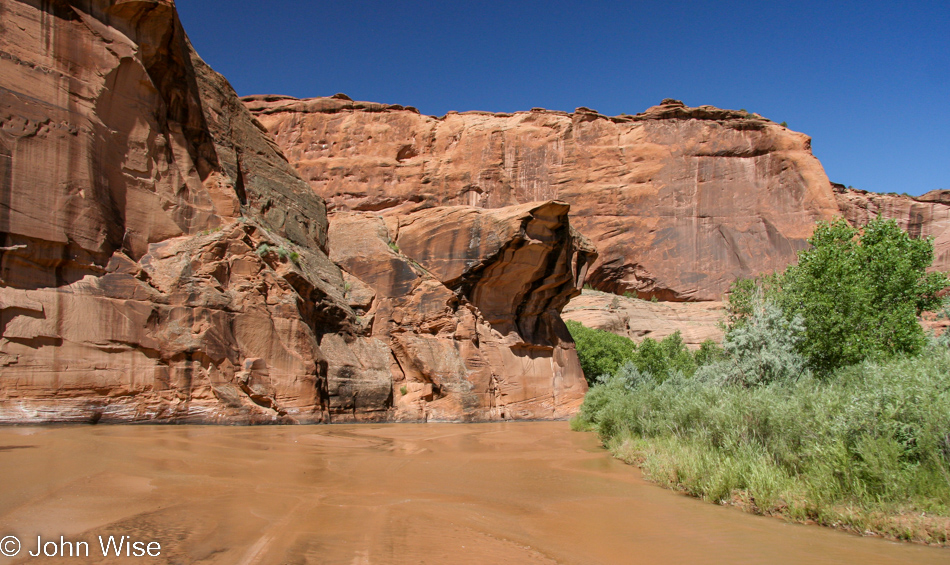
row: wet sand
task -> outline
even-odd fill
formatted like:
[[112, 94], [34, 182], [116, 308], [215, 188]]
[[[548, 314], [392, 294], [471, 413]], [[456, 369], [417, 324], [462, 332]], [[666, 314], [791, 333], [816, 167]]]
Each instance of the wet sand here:
[[[22, 542], [21, 554], [0, 563], [152, 563], [489, 564], [829, 563], [892, 564], [950, 563], [950, 550], [859, 537], [814, 526], [795, 525], [697, 501], [644, 482], [636, 469], [610, 458], [593, 434], [571, 432], [566, 422], [533, 423], [303, 426], [281, 427], [140, 426], [28, 427], [0, 428], [0, 536], [17, 535]], [[127, 535], [136, 540], [161, 543], [160, 557], [102, 559], [99, 537]], [[88, 541], [90, 557], [30, 557], [39, 534], [45, 541]]]

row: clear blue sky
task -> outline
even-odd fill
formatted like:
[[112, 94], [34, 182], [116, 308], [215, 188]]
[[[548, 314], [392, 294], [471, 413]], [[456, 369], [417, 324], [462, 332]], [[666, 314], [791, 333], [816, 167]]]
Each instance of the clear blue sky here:
[[425, 114], [441, 115], [451, 110], [515, 111], [539, 107], [569, 111], [584, 105], [606, 114], [637, 113], [670, 96], [693, 106], [705, 104], [753, 111], [813, 137], [813, 149], [833, 181], [877, 192], [905, 192], [916, 195], [938, 188], [950, 188], [950, 1], [922, 2], [686, 2], [450, 1], [315, 1], [177, 0], [182, 22], [199, 54], [230, 81], [240, 95], [271, 93], [305, 97], [346, 93], [355, 99], [416, 106]]

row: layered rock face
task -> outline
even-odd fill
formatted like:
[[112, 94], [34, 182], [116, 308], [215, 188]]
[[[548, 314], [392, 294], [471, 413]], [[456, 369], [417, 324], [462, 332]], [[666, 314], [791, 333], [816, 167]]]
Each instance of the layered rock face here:
[[[151, 420], [220, 421], [325, 420], [318, 384], [323, 377], [318, 342], [323, 333], [349, 332], [351, 315], [342, 297], [340, 271], [326, 258], [326, 207], [301, 180], [239, 102], [227, 82], [205, 65], [191, 50], [171, 2], [23, 2], [2, 0], [0, 26], [0, 231], [3, 237], [0, 281], [0, 421], [47, 420]], [[253, 252], [263, 241], [297, 250], [298, 265], [279, 264]]]
[[671, 99], [636, 116], [607, 117], [582, 107], [571, 113], [540, 110], [503, 115], [480, 112], [450, 113], [440, 118], [421, 115], [412, 108], [352, 101], [343, 95], [304, 100], [275, 96], [245, 97], [245, 104], [274, 137], [301, 175], [334, 211], [380, 211], [407, 201], [440, 205], [463, 204], [489, 208], [556, 198], [571, 203], [573, 225], [596, 244], [601, 257], [592, 266], [588, 281], [600, 290], [677, 301], [718, 300], [734, 279], [786, 267], [804, 245], [817, 219], [829, 220], [840, 212], [823, 168], [810, 151], [810, 139], [754, 114], [707, 107], [691, 108]]
[[[382, 242], [393, 238], [405, 251], [356, 260], [365, 249], [345, 247], [358, 237], [343, 236], [334, 257], [349, 270], [344, 274], [329, 258], [326, 205], [300, 177], [222, 77], [206, 66], [190, 47], [170, 0], [26, 1], [0, 0], [0, 403], [1, 422], [80, 421], [313, 422], [436, 418], [451, 420], [567, 416], [587, 389], [557, 311], [579, 288], [592, 253], [566, 222], [567, 205], [557, 203], [485, 213], [476, 211], [418, 211], [411, 222], [427, 229], [441, 225], [435, 214], [447, 214], [467, 230], [448, 236], [426, 234], [399, 218], [350, 218], [355, 235], [387, 225]], [[346, 219], [334, 229], [346, 234]]]
[[689, 349], [698, 349], [704, 341], [709, 339], [721, 344], [724, 333], [720, 323], [725, 313], [724, 303], [715, 301], [709, 301], [693, 303], [679, 302], [654, 302], [591, 290], [584, 290], [581, 296], [575, 297], [562, 312], [563, 319], [579, 322], [587, 327], [611, 332], [626, 337], [638, 343], [649, 337], [659, 341], [678, 331], [684, 343]]
[[[396, 420], [458, 419], [460, 415], [477, 420], [508, 418], [563, 418], [577, 410], [587, 389], [570, 337], [559, 313], [570, 298], [578, 294], [589, 264], [597, 257], [591, 244], [568, 226], [568, 206], [560, 201], [487, 210], [471, 207], [446, 207], [390, 210], [381, 215], [364, 212], [337, 212], [331, 215], [330, 234], [331, 258], [343, 268], [347, 296], [370, 337], [391, 344], [394, 355], [392, 374]], [[353, 389], [346, 371], [330, 372], [330, 392]], [[343, 409], [349, 395], [338, 391], [337, 398]]]
[[871, 193], [866, 191], [848, 189], [841, 185], [834, 184], [835, 193], [842, 215], [853, 225], [862, 226], [879, 215], [889, 219], [895, 219], [900, 227], [906, 231], [913, 237], [932, 237], [934, 242], [934, 262], [931, 269], [945, 272], [950, 271], [950, 190], [935, 190], [918, 197], [904, 195]]

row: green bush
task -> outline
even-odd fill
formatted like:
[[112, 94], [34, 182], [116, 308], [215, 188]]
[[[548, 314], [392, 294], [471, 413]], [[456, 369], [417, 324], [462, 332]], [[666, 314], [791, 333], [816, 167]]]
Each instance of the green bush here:
[[917, 318], [922, 311], [936, 308], [941, 303], [936, 294], [950, 283], [943, 273], [925, 273], [933, 260], [933, 242], [929, 239], [914, 239], [899, 228], [894, 220], [884, 220], [879, 217], [860, 230], [849, 225], [842, 219], [819, 224], [809, 241], [811, 248], [799, 253], [799, 264], [789, 267], [781, 279], [781, 291], [778, 295], [779, 304], [788, 316], [801, 315], [804, 321], [804, 333], [801, 349], [812, 367], [821, 374], [871, 358], [883, 358], [902, 353], [915, 353], [924, 345], [926, 338]]
[[688, 350], [682, 340], [680, 333], [678, 331], [658, 342], [648, 337], [638, 346], [630, 361], [639, 371], [650, 374], [661, 381], [665, 380], [678, 373], [688, 376], [692, 376], [697, 367], [693, 356]]
[[758, 299], [753, 303], [750, 317], [727, 332], [724, 343], [724, 359], [704, 366], [697, 373], [697, 378], [724, 383], [753, 386], [775, 382], [786, 382], [795, 380], [807, 374], [806, 361], [796, 348], [802, 340], [803, 326], [801, 316], [795, 316], [789, 321], [779, 308], [769, 301]]
[[726, 358], [726, 354], [722, 347], [710, 338], [701, 343], [700, 347], [694, 354], [694, 358], [697, 368], [701, 368], [703, 366]]
[[633, 356], [636, 349], [635, 343], [624, 337], [605, 331], [588, 328], [578, 322], [567, 320], [566, 324], [575, 342], [580, 364], [588, 383], [593, 384], [598, 377], [611, 375], [627, 360]]
[[723, 350], [710, 340], [704, 342], [696, 353], [691, 353], [685, 345], [679, 332], [675, 332], [659, 342], [651, 338], [646, 338], [639, 346], [627, 338], [605, 331], [588, 328], [575, 321], [566, 321], [567, 326], [575, 342], [580, 364], [588, 383], [592, 385], [613, 375], [622, 367], [629, 363], [639, 371], [663, 381], [677, 374], [692, 376], [701, 364], [723, 358]]
[[[712, 501], [747, 500], [755, 512], [782, 514], [797, 519], [848, 525], [863, 532], [866, 528], [897, 537], [913, 537], [927, 541], [946, 542], [950, 511], [950, 349], [931, 349], [917, 357], [902, 356], [879, 362], [869, 361], [837, 371], [832, 379], [819, 380], [806, 376], [748, 388], [676, 375], [662, 382], [628, 365], [589, 391], [573, 428], [596, 430], [610, 449], [621, 458], [640, 464], [649, 478]], [[906, 513], [916, 513], [922, 521], [943, 519], [942, 527], [906, 532]]]
[[945, 274], [925, 272], [933, 261], [933, 242], [928, 239], [913, 239], [893, 221], [878, 217], [862, 229], [852, 227], [840, 218], [829, 223], [821, 221], [809, 241], [810, 247], [800, 253], [798, 262], [783, 273], [752, 280], [736, 281], [728, 296], [726, 327], [731, 332], [749, 319], [753, 302], [762, 299], [775, 302], [789, 321], [799, 315], [803, 323], [802, 338], [798, 346], [811, 368], [821, 375], [827, 375], [839, 368], [870, 359], [882, 359], [904, 353], [916, 353], [926, 342], [926, 337], [917, 320], [922, 311], [935, 309], [940, 303], [937, 293], [950, 284]]

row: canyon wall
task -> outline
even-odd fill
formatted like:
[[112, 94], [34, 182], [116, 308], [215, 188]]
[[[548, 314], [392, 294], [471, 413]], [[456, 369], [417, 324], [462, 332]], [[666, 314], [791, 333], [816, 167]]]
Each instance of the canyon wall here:
[[[595, 251], [568, 225], [566, 203], [552, 202], [489, 211], [466, 208], [405, 211], [405, 216], [337, 216], [331, 227], [323, 200], [302, 180], [262, 125], [245, 108], [225, 79], [209, 68], [192, 50], [171, 0], [0, 0], [0, 422], [85, 421], [166, 421], [240, 423], [376, 420], [470, 420], [566, 417], [578, 406], [587, 387], [558, 311], [578, 292]], [[437, 232], [448, 218], [459, 228], [451, 234]]]
[[242, 100], [271, 134], [300, 174], [334, 211], [381, 211], [407, 202], [432, 205], [466, 204], [490, 209], [525, 202], [559, 199], [570, 203], [573, 226], [596, 243], [600, 257], [592, 266], [587, 281], [599, 290], [677, 301], [719, 300], [733, 280], [786, 267], [805, 244], [817, 220], [829, 220], [840, 211], [822, 166], [810, 151], [810, 138], [754, 114], [703, 106], [693, 109], [671, 99], [638, 115], [605, 116], [583, 107], [569, 113], [537, 109], [509, 114], [479, 112], [449, 113], [443, 117], [421, 116], [415, 108], [353, 101], [341, 94], [333, 97], [301, 100], [279, 96], [251, 96]]
[[950, 273], [950, 190], [935, 190], [917, 197], [892, 193], [882, 194], [846, 188], [838, 184], [834, 184], [835, 194], [842, 216], [853, 225], [859, 226], [864, 225], [879, 215], [889, 219], [895, 219], [900, 227], [906, 231], [913, 237], [933, 237], [935, 253], [932, 269]]

